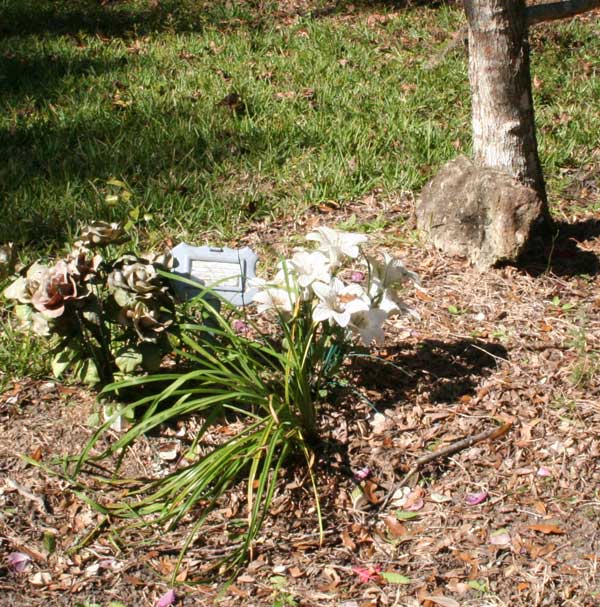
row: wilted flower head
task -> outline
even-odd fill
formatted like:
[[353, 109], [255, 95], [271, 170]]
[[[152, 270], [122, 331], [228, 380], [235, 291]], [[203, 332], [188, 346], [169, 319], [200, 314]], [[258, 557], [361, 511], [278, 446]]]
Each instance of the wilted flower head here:
[[121, 241], [125, 233], [123, 228], [120, 223], [112, 223], [101, 221], [95, 221], [82, 229], [80, 235], [81, 242], [85, 245], [90, 246], [105, 246], [109, 244]]
[[175, 591], [171, 589], [161, 596], [157, 602], [155, 607], [171, 607], [177, 601], [177, 597]]
[[[79, 290], [75, 280], [69, 272], [68, 265], [64, 260], [60, 260], [54, 266], [50, 267], [36, 262], [30, 266], [25, 275], [20, 277], [5, 289], [4, 294], [8, 299], [13, 299], [24, 305], [16, 306], [15, 311], [21, 322], [22, 328], [29, 329], [39, 335], [46, 336], [50, 334], [50, 326], [49, 321], [63, 315], [67, 302], [87, 296], [87, 292]], [[30, 306], [23, 304], [29, 304], [37, 311], [33, 312]]]
[[142, 259], [146, 260], [149, 263], [156, 267], [163, 269], [169, 270], [173, 268], [173, 257], [170, 251], [166, 250], [161, 253], [149, 253], [142, 255]]
[[240, 335], [246, 335], [250, 333], [251, 329], [249, 325], [245, 322], [239, 319], [234, 319], [231, 325], [233, 330]]
[[134, 302], [132, 306], [123, 308], [120, 312], [118, 319], [120, 323], [125, 326], [131, 324], [140, 339], [144, 341], [156, 341], [165, 330], [173, 324], [173, 319], [167, 310], [162, 309], [160, 305], [149, 305], [149, 302], [139, 300]]
[[84, 281], [88, 281], [94, 277], [103, 261], [102, 255], [94, 254], [80, 242], [77, 242], [71, 252], [66, 259], [69, 273]]
[[14, 271], [16, 259], [16, 249], [12, 243], [7, 243], [0, 246], [0, 281], [8, 276]]
[[107, 280], [109, 288], [114, 289], [123, 289], [143, 296], [156, 291], [160, 289], [160, 279], [155, 267], [146, 260], [130, 255], [123, 255], [115, 265], [115, 269], [110, 273]]
[[38, 287], [31, 297], [31, 302], [35, 309], [42, 313], [47, 317], [52, 318], [56, 318], [62, 315], [64, 311], [66, 302], [78, 298], [77, 286], [75, 281], [69, 274], [67, 264], [64, 260], [60, 260], [53, 266], [47, 269], [42, 275]]
[[4, 290], [4, 296], [8, 299], [16, 300], [20, 303], [25, 304], [31, 303], [33, 295], [39, 287], [44, 275], [49, 268], [45, 265], [35, 261], [28, 269], [25, 275], [18, 278]]
[[6, 559], [10, 567], [17, 573], [23, 573], [29, 566], [32, 560], [30, 556], [22, 552], [12, 552], [7, 555]]
[[372, 567], [352, 567], [352, 571], [358, 575], [360, 582], [365, 583], [376, 581], [380, 579], [381, 565], [378, 564]]
[[360, 253], [359, 245], [367, 242], [367, 235], [345, 232], [326, 227], [320, 227], [306, 235], [306, 240], [319, 242], [318, 250], [328, 256], [331, 266], [338, 266], [341, 260], [346, 256], [352, 258], [357, 258]]
[[369, 466], [366, 466], [354, 472], [354, 479], [358, 481], [363, 481], [370, 477], [371, 476], [373, 471], [372, 470]]

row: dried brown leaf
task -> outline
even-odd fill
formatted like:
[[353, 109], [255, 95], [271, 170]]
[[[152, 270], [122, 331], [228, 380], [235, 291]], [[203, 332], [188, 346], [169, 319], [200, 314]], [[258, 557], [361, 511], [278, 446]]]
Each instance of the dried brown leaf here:
[[29, 457], [34, 460], [37, 461], [41, 461], [43, 457], [43, 453], [41, 448], [39, 445], [30, 455]]
[[384, 521], [386, 525], [392, 536], [396, 538], [406, 536], [408, 533], [406, 526], [400, 522], [393, 516], [390, 515], [385, 518]]
[[296, 566], [292, 566], [289, 570], [289, 574], [294, 578], [298, 578], [303, 576], [304, 575], [302, 571]]
[[342, 544], [347, 548], [352, 551], [356, 550], [356, 545], [354, 541], [352, 539], [347, 529], [344, 529], [341, 534]]
[[433, 596], [429, 595], [424, 597], [424, 599], [436, 605], [440, 605], [442, 607], [460, 607], [460, 604], [456, 600], [449, 597], [444, 596], [440, 595]]
[[363, 489], [364, 494], [369, 502], [372, 504], [377, 504], [380, 498], [376, 495], [376, 490], [378, 486], [375, 482], [367, 480], [364, 484]]
[[540, 532], [544, 534], [556, 534], [561, 535], [566, 534], [565, 530], [557, 524], [553, 523], [541, 523], [537, 524], [533, 524], [528, 526], [529, 529]]

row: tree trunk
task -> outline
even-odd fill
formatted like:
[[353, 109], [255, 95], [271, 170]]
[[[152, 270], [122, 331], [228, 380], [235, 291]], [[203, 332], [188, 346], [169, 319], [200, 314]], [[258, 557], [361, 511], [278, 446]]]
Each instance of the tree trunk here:
[[534, 189], [542, 202], [542, 219], [549, 219], [544, 180], [538, 156], [531, 88], [527, 26], [524, 0], [465, 0], [465, 9], [469, 26], [469, 74], [472, 96], [472, 120], [474, 160], [478, 165], [503, 170], [522, 183]]

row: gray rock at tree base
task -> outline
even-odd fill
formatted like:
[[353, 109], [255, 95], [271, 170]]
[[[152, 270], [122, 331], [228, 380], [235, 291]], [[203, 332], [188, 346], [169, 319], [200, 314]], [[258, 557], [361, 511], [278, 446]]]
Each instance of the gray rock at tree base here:
[[526, 187], [502, 171], [476, 166], [470, 159], [461, 156], [447, 163], [424, 189], [416, 206], [417, 226], [434, 245], [449, 255], [465, 257], [479, 269], [486, 269], [501, 261], [514, 261], [522, 251], [528, 239], [532, 226], [541, 218], [542, 202], [533, 189]]

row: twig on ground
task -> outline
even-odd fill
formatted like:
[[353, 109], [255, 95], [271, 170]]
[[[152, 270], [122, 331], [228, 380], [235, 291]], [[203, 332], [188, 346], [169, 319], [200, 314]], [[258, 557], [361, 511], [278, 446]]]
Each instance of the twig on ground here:
[[10, 533], [3, 525], [2, 534], [12, 546], [12, 549], [26, 554], [32, 558], [36, 562], [43, 564], [47, 563], [47, 556], [35, 548], [31, 544], [25, 545], [23, 544], [20, 539]]
[[21, 495], [35, 504], [37, 509], [39, 513], [43, 515], [48, 514], [47, 508], [43, 498], [34, 494], [34, 493], [25, 487], [21, 485], [12, 479], [7, 478], [5, 482], [6, 486], [13, 490], [17, 491]]
[[434, 460], [448, 457], [487, 439], [494, 440], [503, 436], [511, 429], [512, 423], [508, 422], [499, 427], [484, 431], [475, 435], [464, 438], [434, 452], [423, 456], [418, 459], [401, 481], [393, 486], [384, 499], [380, 506], [381, 510], [385, 508], [397, 490], [404, 486], [412, 476], [418, 472], [422, 467]]

